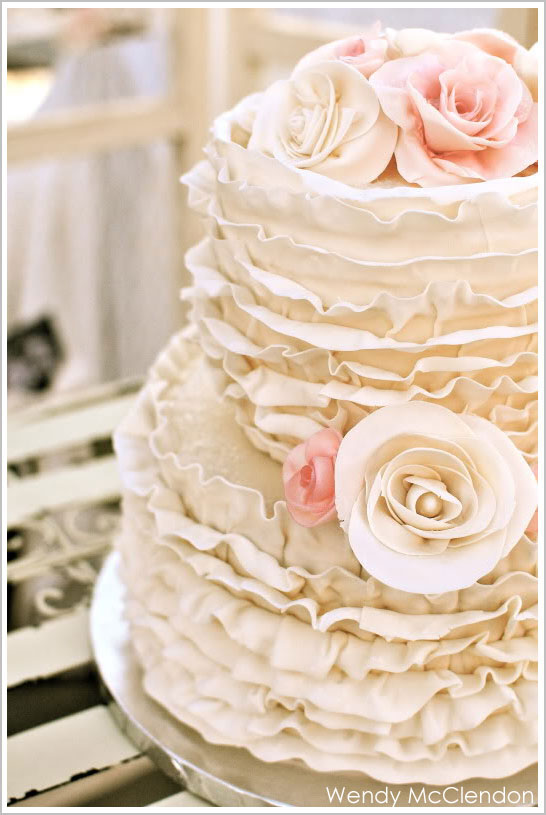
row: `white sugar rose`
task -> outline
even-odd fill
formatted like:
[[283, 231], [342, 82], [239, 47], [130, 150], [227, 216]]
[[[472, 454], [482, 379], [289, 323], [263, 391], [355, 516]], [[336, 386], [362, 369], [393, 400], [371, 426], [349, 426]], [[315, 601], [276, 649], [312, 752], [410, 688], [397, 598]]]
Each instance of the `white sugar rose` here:
[[289, 80], [276, 82], [264, 93], [262, 103], [257, 113], [248, 147], [274, 157], [284, 164], [300, 169], [308, 169], [345, 183], [358, 186], [374, 181], [385, 169], [393, 154], [397, 136], [397, 127], [383, 113], [376, 94], [367, 80], [355, 67], [340, 61], [327, 61], [296, 71]]
[[381, 408], [360, 421], [341, 441], [335, 465], [336, 508], [356, 558], [370, 574], [389, 586], [414, 593], [441, 593], [468, 587], [489, 572], [519, 541], [533, 515], [537, 502], [536, 483], [530, 468], [509, 438], [489, 421], [475, 416], [455, 414], [447, 408], [424, 402], [412, 402], [404, 405]]

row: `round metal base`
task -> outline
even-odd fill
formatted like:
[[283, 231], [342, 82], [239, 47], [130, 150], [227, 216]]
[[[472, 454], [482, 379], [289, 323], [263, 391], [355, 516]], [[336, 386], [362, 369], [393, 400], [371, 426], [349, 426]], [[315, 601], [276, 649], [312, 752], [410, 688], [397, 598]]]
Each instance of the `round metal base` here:
[[[97, 665], [104, 685], [109, 694], [111, 710], [123, 732], [167, 774], [184, 787], [215, 805], [227, 807], [264, 806], [304, 806], [308, 807], [347, 806], [350, 801], [328, 800], [334, 788], [338, 790], [366, 792], [368, 797], [360, 805], [366, 806], [372, 795], [373, 807], [394, 805], [393, 797], [399, 793], [396, 806], [419, 806], [410, 795], [410, 790], [423, 801], [421, 791], [443, 790], [420, 784], [408, 785], [387, 784], [358, 773], [334, 774], [319, 773], [298, 762], [264, 763], [242, 748], [209, 744], [194, 730], [179, 722], [144, 693], [141, 670], [130, 647], [128, 625], [123, 616], [124, 588], [118, 576], [119, 554], [113, 553], [107, 559], [96, 585], [91, 612], [91, 636]], [[472, 779], [456, 784], [466, 791], [499, 790], [516, 791], [533, 790], [536, 802], [537, 770], [535, 765], [507, 779]]]

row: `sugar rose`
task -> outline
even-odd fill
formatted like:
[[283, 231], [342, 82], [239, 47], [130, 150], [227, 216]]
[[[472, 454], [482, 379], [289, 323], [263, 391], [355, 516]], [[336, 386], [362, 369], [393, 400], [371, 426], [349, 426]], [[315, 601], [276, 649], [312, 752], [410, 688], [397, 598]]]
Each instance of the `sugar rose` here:
[[511, 65], [468, 42], [449, 39], [418, 55], [389, 61], [373, 74], [370, 80], [377, 92], [384, 111], [400, 128], [395, 154], [398, 170], [405, 180], [424, 186], [453, 184], [468, 181], [511, 177], [534, 163], [538, 157], [538, 142], [537, 107], [527, 86]]
[[482, 50], [503, 60], [513, 66], [519, 76], [523, 79], [530, 91], [534, 102], [538, 101], [538, 43], [529, 50], [525, 48], [512, 37], [504, 32], [493, 29], [475, 29], [456, 33], [452, 38], [471, 43]]
[[402, 405], [378, 409], [362, 420], [342, 439], [336, 459], [335, 477], [336, 507], [354, 553], [364, 568], [383, 583], [398, 589], [416, 593], [441, 593], [468, 587], [485, 575], [511, 550], [524, 534], [536, 508], [536, 483], [532, 471], [510, 439], [488, 420], [474, 416], [456, 414], [446, 408], [427, 402], [412, 402]]
[[341, 438], [340, 433], [334, 429], [328, 428], [315, 433], [304, 443], [297, 446], [291, 451], [284, 463], [283, 470], [283, 481], [288, 510], [294, 519], [302, 526], [311, 527], [328, 521], [336, 516], [334, 481], [334, 465]]
[[303, 57], [297, 65], [295, 71], [312, 66], [327, 60], [339, 60], [354, 67], [367, 78], [386, 61], [389, 44], [385, 36], [381, 31], [381, 23], [376, 23], [368, 30], [356, 36], [335, 41], [321, 46]]
[[289, 80], [276, 82], [264, 93], [261, 105], [257, 113], [248, 147], [274, 157], [284, 164], [303, 170], [308, 169], [345, 183], [359, 186], [375, 180], [386, 167], [392, 157], [398, 128], [382, 111], [376, 93], [363, 75], [355, 68], [341, 61], [327, 61], [296, 71]]

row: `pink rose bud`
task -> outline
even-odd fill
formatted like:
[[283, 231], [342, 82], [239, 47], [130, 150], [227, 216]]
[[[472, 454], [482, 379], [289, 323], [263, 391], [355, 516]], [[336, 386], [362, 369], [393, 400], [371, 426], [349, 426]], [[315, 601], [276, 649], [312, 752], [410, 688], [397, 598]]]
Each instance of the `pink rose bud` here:
[[[534, 514], [526, 530], [527, 535], [528, 534], [534, 535], [538, 534], [538, 508]], [[532, 470], [538, 481], [538, 463], [534, 462], [531, 466]]]
[[334, 475], [335, 461], [342, 437], [338, 431], [331, 428], [327, 428], [315, 433], [305, 442], [295, 447], [290, 453], [284, 463], [282, 475], [288, 511], [297, 523], [306, 527], [312, 527], [326, 522], [336, 517]]
[[388, 45], [386, 39], [381, 39], [379, 35], [375, 38], [364, 35], [352, 38], [340, 42], [334, 52], [336, 58], [348, 63], [357, 69], [367, 78], [375, 71], [382, 66], [386, 59]]
[[302, 58], [296, 67], [296, 71], [327, 60], [340, 60], [354, 67], [366, 78], [383, 65], [387, 58], [388, 44], [387, 40], [381, 29], [381, 24], [377, 22], [367, 30], [357, 36], [347, 38], [328, 43], [309, 53]]

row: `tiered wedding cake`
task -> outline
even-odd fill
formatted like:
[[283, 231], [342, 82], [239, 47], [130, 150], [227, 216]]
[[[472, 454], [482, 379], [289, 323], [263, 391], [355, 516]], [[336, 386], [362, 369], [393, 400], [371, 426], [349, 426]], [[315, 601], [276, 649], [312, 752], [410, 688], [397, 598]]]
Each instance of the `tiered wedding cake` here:
[[191, 304], [191, 323], [160, 355], [133, 411], [115, 438], [124, 482], [124, 522], [119, 544], [127, 593], [126, 611], [148, 694], [211, 742], [243, 746], [265, 762], [298, 759], [321, 771], [357, 770], [386, 782], [448, 783], [475, 776], [502, 777], [536, 761], [537, 558], [535, 461], [537, 450], [536, 60], [500, 31], [474, 31], [455, 36], [376, 29], [361, 37], [331, 44], [305, 57], [289, 78], [248, 99], [216, 121], [205, 160], [185, 176], [191, 204], [202, 216], [207, 235], [186, 257], [194, 282], [183, 294]]

